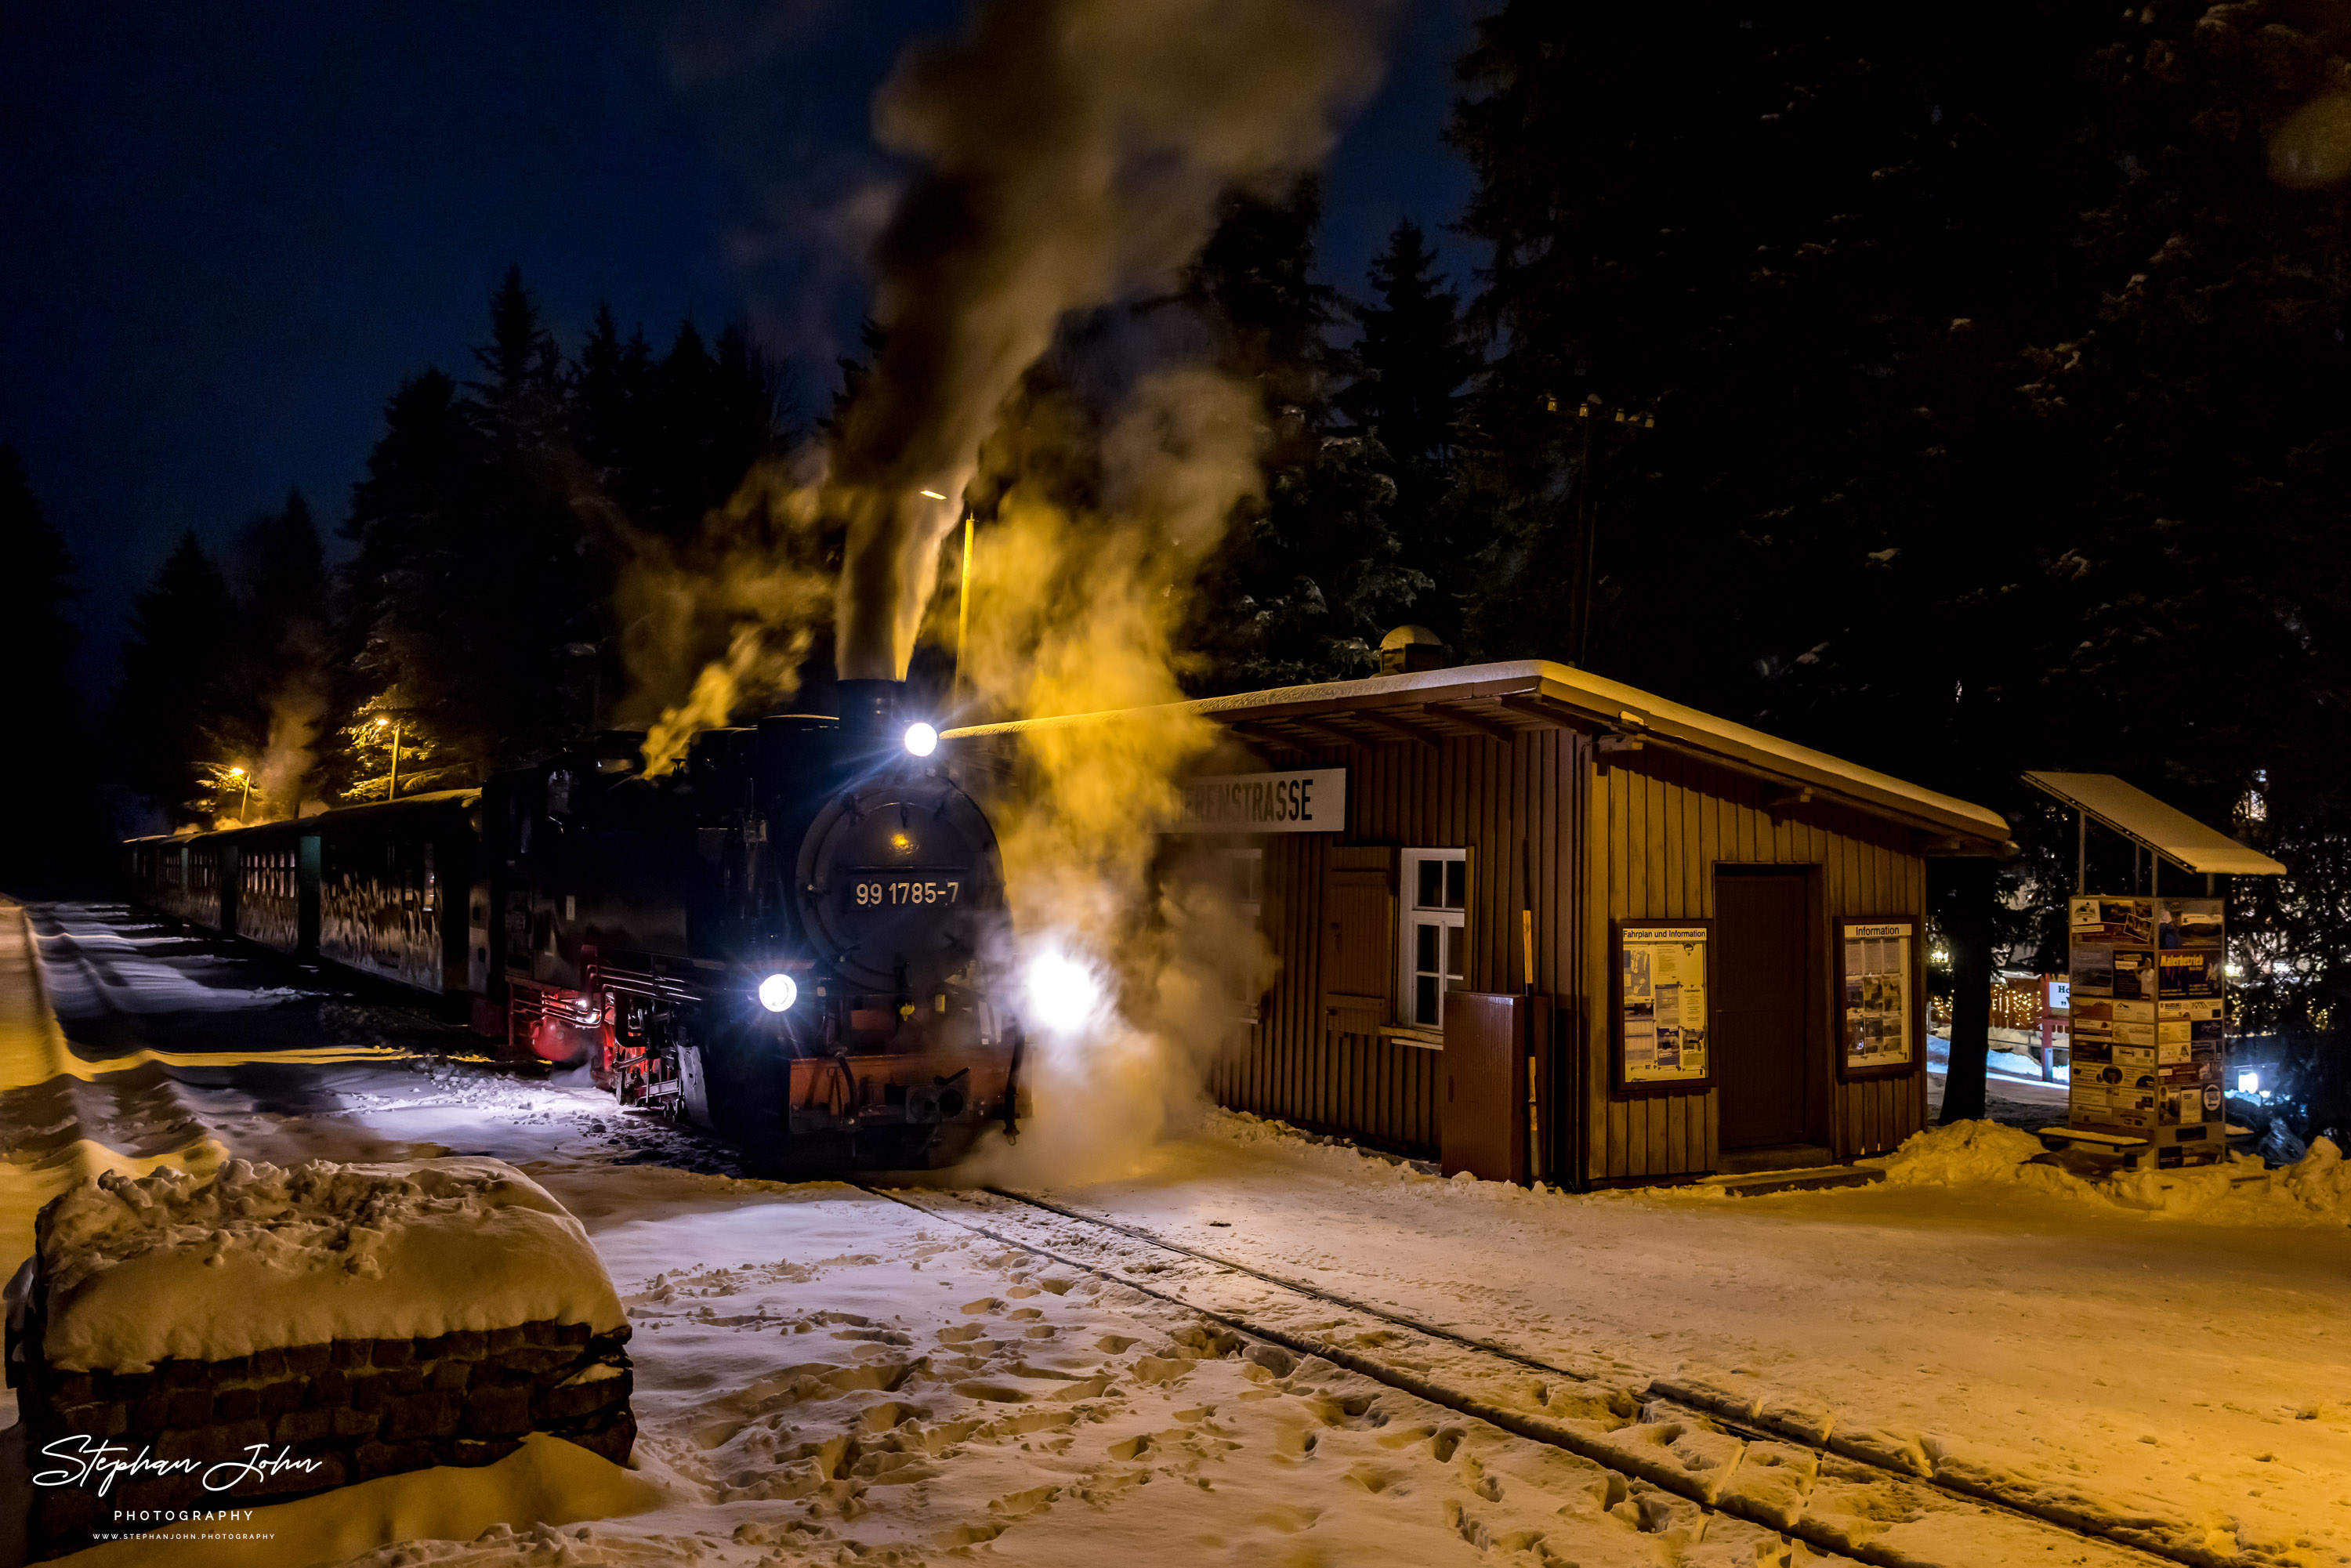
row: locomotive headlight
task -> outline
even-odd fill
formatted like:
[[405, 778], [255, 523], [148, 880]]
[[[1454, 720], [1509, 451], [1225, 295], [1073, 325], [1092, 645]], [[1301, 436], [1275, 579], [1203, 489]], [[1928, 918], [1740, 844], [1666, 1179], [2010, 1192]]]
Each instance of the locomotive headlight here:
[[1025, 974], [1027, 999], [1030, 1017], [1044, 1029], [1060, 1033], [1073, 1032], [1087, 1024], [1102, 1006], [1104, 992], [1096, 973], [1085, 962], [1064, 952], [1050, 950], [1037, 954], [1028, 964]]
[[928, 757], [935, 751], [939, 739], [938, 731], [930, 723], [919, 721], [908, 727], [904, 735], [904, 746], [908, 752], [916, 757]]
[[774, 1013], [781, 1013], [790, 1009], [798, 998], [798, 986], [790, 976], [780, 972], [768, 977], [760, 982], [757, 991], [758, 999], [766, 1009]]

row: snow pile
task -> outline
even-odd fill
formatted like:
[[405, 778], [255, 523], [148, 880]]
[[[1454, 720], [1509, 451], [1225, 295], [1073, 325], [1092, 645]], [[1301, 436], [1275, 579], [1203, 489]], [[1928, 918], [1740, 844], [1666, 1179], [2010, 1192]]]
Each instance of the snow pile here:
[[111, 1171], [53, 1201], [41, 1219], [39, 1245], [46, 1356], [58, 1369], [141, 1371], [163, 1359], [225, 1360], [267, 1349], [339, 1340], [427, 1337], [547, 1321], [589, 1323], [596, 1333], [618, 1329], [625, 1320], [616, 1295], [581, 1227], [549, 1193], [509, 1166], [491, 1158], [459, 1157], [362, 1166], [311, 1161], [293, 1169], [233, 1159], [209, 1180], [168, 1167], [143, 1176]]
[[1930, 1128], [1912, 1135], [1892, 1155], [1869, 1163], [1884, 1166], [1889, 1185], [1955, 1186], [1986, 1182], [2022, 1180], [2022, 1168], [2045, 1153], [2037, 1135], [1990, 1121], [1970, 1120]]
[[2167, 1169], [2116, 1170], [2091, 1181], [2052, 1162], [2035, 1134], [1986, 1121], [1965, 1121], [1921, 1131], [1883, 1159], [1861, 1162], [1884, 1167], [1887, 1185], [1896, 1186], [1953, 1186], [2009, 1184], [2117, 1207], [2210, 1222], [2247, 1225], [2304, 1224], [2351, 1225], [2351, 1166], [2330, 1139], [2319, 1138], [2300, 1163], [2270, 1171], [2257, 1157], [2235, 1156], [2206, 1166]]
[[1211, 1107], [1206, 1113], [1202, 1129], [1209, 1135], [1231, 1144], [1274, 1152], [1308, 1166], [1320, 1166], [1331, 1174], [1351, 1181], [1387, 1182], [1408, 1186], [1440, 1183], [1444, 1178], [1429, 1173], [1426, 1164], [1365, 1149], [1347, 1139], [1308, 1133], [1290, 1124], [1246, 1113]]

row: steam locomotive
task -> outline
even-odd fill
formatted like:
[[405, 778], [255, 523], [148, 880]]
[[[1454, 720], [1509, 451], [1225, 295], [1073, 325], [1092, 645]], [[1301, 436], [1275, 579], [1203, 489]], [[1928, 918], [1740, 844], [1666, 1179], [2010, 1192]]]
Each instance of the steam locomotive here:
[[756, 1167], [778, 1174], [935, 1167], [958, 1160], [991, 1122], [1017, 1129], [1023, 1032], [1005, 1002], [1006, 922], [1000, 858], [988, 818], [938, 754], [936, 731], [906, 716], [899, 682], [841, 681], [839, 716], [789, 715], [697, 735], [678, 771], [653, 779], [641, 767], [642, 736], [612, 731], [540, 766], [496, 775], [483, 788], [422, 795], [246, 828], [127, 841], [124, 867], [133, 902], [204, 929], [434, 995], [484, 1032], [556, 1062], [584, 1063], [622, 1103], [698, 1123], [740, 1146]]

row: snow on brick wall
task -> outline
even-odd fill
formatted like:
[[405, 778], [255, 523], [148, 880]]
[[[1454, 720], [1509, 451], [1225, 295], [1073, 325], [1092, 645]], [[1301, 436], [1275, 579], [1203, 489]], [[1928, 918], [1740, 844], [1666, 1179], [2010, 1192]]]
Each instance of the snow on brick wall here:
[[482, 1465], [507, 1456], [533, 1430], [565, 1437], [619, 1464], [633, 1446], [628, 1326], [579, 1224], [537, 1185], [494, 1159], [455, 1159], [379, 1166], [308, 1165], [291, 1172], [235, 1161], [210, 1182], [167, 1170], [141, 1179], [111, 1175], [55, 1200], [40, 1215], [36, 1255], [11, 1288], [6, 1363], [29, 1428], [36, 1545], [54, 1554], [104, 1532], [148, 1528], [186, 1510], [245, 1507], [437, 1464]]
[[211, 1361], [339, 1339], [415, 1338], [540, 1321], [585, 1323], [595, 1333], [620, 1328], [624, 1313], [583, 1229], [548, 1192], [512, 1167], [494, 1159], [460, 1157], [374, 1165], [307, 1164], [292, 1170], [234, 1160], [209, 1181], [167, 1168], [143, 1178], [110, 1175], [60, 1197], [43, 1214], [37, 1237], [47, 1361], [62, 1369], [131, 1372], [163, 1359]]

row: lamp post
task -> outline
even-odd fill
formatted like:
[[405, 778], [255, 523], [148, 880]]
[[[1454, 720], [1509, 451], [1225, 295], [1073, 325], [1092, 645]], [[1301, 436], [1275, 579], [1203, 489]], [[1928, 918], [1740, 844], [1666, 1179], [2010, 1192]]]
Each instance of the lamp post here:
[[243, 797], [240, 808], [239, 822], [242, 826], [249, 821], [249, 809], [252, 786], [252, 779], [248, 771], [241, 767], [233, 767], [228, 769], [228, 778], [243, 780]]
[[387, 802], [396, 797], [402, 732], [402, 722], [397, 718], [380, 716], [373, 722], [379, 727], [389, 726], [391, 729], [391, 765], [387, 793]]

